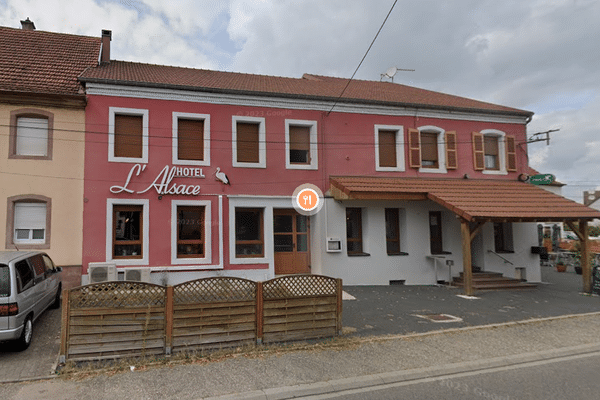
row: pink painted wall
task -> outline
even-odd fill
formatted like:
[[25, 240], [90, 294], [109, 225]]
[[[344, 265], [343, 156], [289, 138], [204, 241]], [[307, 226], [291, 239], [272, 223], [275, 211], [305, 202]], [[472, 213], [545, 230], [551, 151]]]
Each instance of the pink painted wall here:
[[[227, 195], [269, 195], [290, 196], [296, 187], [304, 183], [312, 183], [327, 192], [331, 175], [366, 175], [379, 176], [444, 177], [461, 178], [467, 172], [472, 178], [499, 179], [516, 179], [519, 173], [527, 171], [526, 146], [517, 146], [518, 171], [501, 176], [484, 174], [473, 170], [471, 132], [487, 129], [496, 129], [516, 137], [517, 145], [525, 141], [525, 125], [490, 123], [423, 118], [340, 113], [327, 114], [319, 111], [290, 110], [116, 97], [90, 95], [86, 111], [85, 182], [84, 195], [83, 274], [87, 273], [88, 262], [101, 262], [106, 260], [106, 210], [107, 198], [133, 199], [150, 199], [150, 241], [149, 258], [151, 266], [169, 266], [171, 246], [171, 199], [190, 200], [211, 200], [212, 246], [212, 264], [219, 264], [218, 233], [218, 195], [223, 195], [224, 269], [267, 268], [267, 265], [229, 265], [228, 255], [229, 227]], [[130, 169], [136, 164], [108, 162], [108, 133], [109, 107], [147, 109], [149, 113], [149, 157], [146, 169], [129, 187], [135, 190], [144, 190], [166, 165], [172, 166], [172, 112], [210, 114], [211, 166], [200, 167], [207, 178], [199, 180], [175, 178], [176, 183], [201, 185], [201, 196], [164, 196], [161, 201], [153, 189], [143, 194], [112, 194], [108, 189], [114, 185], [123, 186]], [[404, 126], [405, 143], [408, 129], [429, 125], [457, 132], [459, 158], [458, 169], [444, 175], [419, 172], [408, 167], [408, 146], [405, 144], [405, 172], [376, 172], [375, 166], [374, 129], [375, 124]], [[265, 117], [267, 152], [266, 168], [236, 168], [232, 166], [232, 116]], [[285, 168], [285, 119], [317, 121], [319, 170], [289, 170]], [[218, 166], [231, 180], [231, 186], [224, 186], [212, 176]]]

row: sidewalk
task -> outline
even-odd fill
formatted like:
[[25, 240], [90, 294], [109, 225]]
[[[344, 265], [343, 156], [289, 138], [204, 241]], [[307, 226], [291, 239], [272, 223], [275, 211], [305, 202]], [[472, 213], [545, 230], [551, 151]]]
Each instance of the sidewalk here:
[[505, 365], [564, 355], [600, 351], [600, 312], [583, 316], [564, 317], [483, 327], [464, 328], [448, 331], [382, 338], [362, 338], [359, 344], [342, 350], [305, 351], [264, 356], [230, 358], [224, 361], [207, 364], [176, 365], [143, 371], [125, 372], [110, 376], [106, 374], [83, 380], [69, 380], [57, 379], [27, 383], [4, 384], [0, 388], [3, 399], [155, 399], [196, 399], [213, 396], [231, 395], [226, 398], [279, 399], [328, 392], [342, 388], [353, 388], [439, 375], [445, 373], [466, 371], [494, 366]]

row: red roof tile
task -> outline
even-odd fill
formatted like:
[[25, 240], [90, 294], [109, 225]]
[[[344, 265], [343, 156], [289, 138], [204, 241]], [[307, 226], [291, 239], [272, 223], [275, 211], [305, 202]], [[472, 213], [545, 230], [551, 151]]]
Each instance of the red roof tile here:
[[34, 30], [27, 30], [5, 27], [0, 27], [0, 91], [21, 92], [26, 92], [50, 94], [64, 94], [75, 95], [79, 93], [80, 85], [76, 78], [86, 68], [97, 64], [100, 50], [101, 38], [49, 32]]
[[549, 221], [600, 218], [600, 212], [530, 184], [517, 181], [494, 180], [394, 178], [372, 177], [331, 177], [330, 182], [332, 187], [342, 193], [334, 196], [343, 199], [399, 199], [401, 195], [411, 196], [415, 199], [429, 199], [449, 209], [458, 215], [470, 221], [479, 219], [514, 220], [528, 221], [545, 220]]
[[[191, 90], [316, 99], [323, 100], [335, 100], [343, 93], [349, 79], [336, 78], [306, 74], [301, 78], [290, 78], [196, 69], [119, 61], [112, 61], [84, 71], [80, 78], [84, 82], [110, 83], [175, 88]], [[348, 86], [340, 101], [345, 102], [377, 104], [440, 109], [448, 109], [522, 116], [532, 116], [531, 112], [455, 96], [388, 82], [353, 80]]]

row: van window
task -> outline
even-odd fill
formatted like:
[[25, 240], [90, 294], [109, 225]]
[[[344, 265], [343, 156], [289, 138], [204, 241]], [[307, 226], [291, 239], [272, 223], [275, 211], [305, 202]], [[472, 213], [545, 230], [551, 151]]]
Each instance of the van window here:
[[47, 256], [43, 255], [42, 257], [45, 265], [45, 269], [46, 273], [51, 273], [56, 272], [56, 268], [52, 260]]
[[33, 268], [36, 276], [44, 275], [45, 271], [45, 264], [40, 254], [34, 256], [29, 258], [29, 262], [30, 264]]
[[6, 265], [0, 265], [0, 298], [7, 297], [11, 296], [10, 295], [10, 278], [9, 267]]
[[33, 279], [34, 277], [33, 272], [26, 260], [23, 260], [15, 263], [15, 267], [17, 279], [17, 292], [20, 293], [25, 290], [32, 286], [33, 286]]

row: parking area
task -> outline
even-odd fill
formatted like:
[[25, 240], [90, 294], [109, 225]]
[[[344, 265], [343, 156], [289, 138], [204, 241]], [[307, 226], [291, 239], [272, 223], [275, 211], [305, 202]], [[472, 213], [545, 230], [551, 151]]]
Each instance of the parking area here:
[[[582, 280], [573, 270], [560, 274], [550, 267], [542, 267], [543, 283], [536, 289], [522, 290], [478, 292], [473, 300], [457, 296], [462, 293], [460, 289], [440, 286], [346, 286], [343, 290], [356, 299], [343, 301], [343, 326], [346, 333], [363, 336], [411, 333], [530, 319], [593, 312], [600, 312], [600, 297], [581, 294]], [[23, 352], [15, 352], [9, 344], [0, 344], [0, 382], [10, 382], [48, 376], [57, 362], [60, 344], [60, 310], [50, 309], [43, 314], [34, 326], [34, 337], [31, 347]]]

